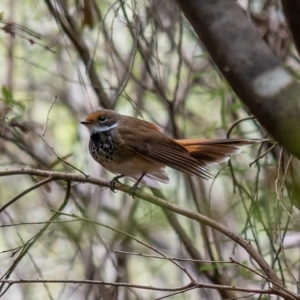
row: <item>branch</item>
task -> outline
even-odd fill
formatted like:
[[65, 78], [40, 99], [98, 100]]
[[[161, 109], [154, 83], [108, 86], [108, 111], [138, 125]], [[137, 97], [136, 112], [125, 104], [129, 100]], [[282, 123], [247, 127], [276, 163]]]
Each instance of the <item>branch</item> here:
[[60, 5], [60, 6], [64, 13], [65, 17], [64, 20], [62, 15], [54, 8], [50, 0], [44, 0], [49, 9], [51, 13], [57, 21], [70, 40], [72, 42], [85, 66], [94, 90], [101, 104], [105, 108], [112, 108], [112, 104], [109, 100], [105, 92], [101, 82], [96, 73], [95, 66], [90, 54], [87, 46], [78, 31], [76, 31], [76, 27], [72, 18], [68, 13], [64, 5]]
[[299, 56], [300, 54], [300, 34], [299, 30], [300, 26], [300, 21], [299, 17], [300, 9], [300, 1], [298, 0], [281, 0], [282, 6], [283, 11], [286, 19], [286, 21], [289, 26], [290, 34], [291, 32], [298, 54]]
[[[85, 284], [102, 285], [117, 286], [134, 288], [141, 289], [161, 291], [182, 291], [187, 289], [193, 287], [192, 283], [182, 287], [172, 288], [163, 288], [144, 285], [140, 285], [128, 283], [116, 282], [101, 281], [93, 280], [69, 280], [37, 279], [28, 279], [10, 280], [0, 279], [0, 283], [12, 285], [15, 284], [38, 283], [60, 283]], [[231, 286], [224, 286], [209, 284], [195, 283], [194, 287], [198, 288], [221, 289], [232, 290], [251, 293], [268, 294], [274, 294], [274, 290], [270, 289], [254, 289], [241, 287]]]
[[300, 83], [294, 80], [290, 74], [286, 71], [267, 45], [260, 36], [248, 19], [246, 14], [235, 1], [213, 0], [176, 0], [183, 12], [216, 65], [237, 95], [264, 127], [271, 133], [273, 137], [293, 154], [300, 159], [300, 143], [299, 130], [300, 126], [299, 105]]
[[4, 210], [15, 202], [22, 197], [34, 190], [54, 180], [50, 177], [51, 178], [47, 178], [41, 181], [27, 189], [22, 192], [7, 203], [0, 208], [0, 213], [4, 211]]
[[[39, 239], [50, 225], [51, 225], [51, 221], [54, 221], [59, 215], [59, 213], [55, 213], [45, 225], [35, 236], [28, 241], [27, 241], [23, 247], [20, 247], [21, 252], [15, 260], [12, 265], [5, 274], [2, 275], [1, 279], [5, 278], [5, 279], [9, 278], [9, 277], [13, 271], [22, 259]], [[59, 211], [63, 209], [67, 204], [70, 197], [71, 189], [71, 182], [69, 181], [68, 180], [67, 185], [66, 192], [64, 200], [62, 204], [59, 209]], [[1, 282], [3, 283], [0, 286], [0, 292], [3, 290], [5, 282]], [[6, 292], [9, 287], [8, 286], [0, 295], [0, 297]]]
[[[172, 203], [138, 190], [134, 195], [146, 201], [186, 217], [202, 223], [222, 233], [238, 244], [248, 252], [250, 256], [254, 259], [261, 268], [270, 282], [274, 284], [274, 288], [278, 294], [287, 299], [292, 299], [289, 292], [288, 294], [282, 285], [282, 283], [274, 271], [270, 266], [254, 247], [246, 240], [242, 237], [231, 231], [225, 226], [199, 213], [182, 208]], [[108, 181], [101, 179], [68, 173], [53, 172], [34, 169], [16, 169], [14, 170], [0, 171], [0, 177], [4, 176], [21, 175], [30, 175], [44, 177], [50, 177], [54, 180], [62, 180], [68, 182], [74, 181], [75, 182], [88, 183], [100, 186], [108, 187], [111, 185]], [[116, 189], [130, 194], [131, 187], [117, 182], [114, 187]]]

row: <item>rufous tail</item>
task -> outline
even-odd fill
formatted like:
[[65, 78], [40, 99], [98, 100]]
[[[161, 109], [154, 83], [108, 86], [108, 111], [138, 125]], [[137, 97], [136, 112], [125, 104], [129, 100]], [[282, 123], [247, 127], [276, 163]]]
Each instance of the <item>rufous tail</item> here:
[[230, 155], [237, 154], [241, 152], [240, 147], [243, 146], [261, 142], [266, 140], [254, 139], [186, 139], [184, 140], [176, 140], [176, 142], [180, 144], [186, 148], [190, 152], [191, 156], [205, 164], [211, 164], [223, 162], [230, 160]]

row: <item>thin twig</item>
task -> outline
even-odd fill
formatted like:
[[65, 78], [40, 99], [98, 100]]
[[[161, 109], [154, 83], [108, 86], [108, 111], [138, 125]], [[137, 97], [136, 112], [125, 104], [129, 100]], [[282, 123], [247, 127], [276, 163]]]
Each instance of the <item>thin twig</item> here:
[[12, 227], [26, 225], [44, 225], [50, 223], [56, 224], [57, 223], [64, 223], [77, 222], [78, 220], [76, 219], [74, 220], [67, 220], [51, 221], [35, 222], [26, 222], [18, 223], [8, 224], [4, 224], [0, 225], [0, 228]]
[[[144, 285], [140, 285], [128, 283], [116, 282], [101, 281], [95, 280], [72, 280], [56, 279], [58, 280], [52, 279], [22, 279], [14, 280], [0, 279], [0, 282], [11, 285], [16, 284], [39, 283], [57, 283], [62, 284], [60, 283], [77, 284], [84, 284], [103, 285], [127, 287], [147, 290], [166, 291], [184, 291], [190, 288], [191, 284], [185, 286], [174, 288], [163, 288], [151, 286]], [[212, 284], [206, 284], [198, 283], [194, 286], [197, 288], [206, 288], [220, 290], [231, 290], [245, 292], [249, 293], [270, 294], [275, 294], [275, 295], [279, 292], [272, 289], [256, 289], [234, 286], [224, 286]]]
[[[275, 285], [282, 288], [277, 288], [275, 292], [283, 296], [287, 296], [287, 293], [276, 273], [265, 260], [262, 256], [247, 240], [228, 229], [227, 227], [216, 221], [202, 214], [189, 210], [183, 208], [172, 203], [172, 201], [167, 201], [141, 191], [137, 190], [134, 196], [144, 199], [146, 201], [164, 208], [168, 210], [184, 216], [190, 219], [204, 224], [220, 232], [234, 241], [248, 252], [252, 259], [256, 261], [266, 275], [266, 278]], [[0, 176], [6, 176], [26, 174], [31, 175], [35, 175], [43, 177], [49, 177], [50, 175], [56, 180], [64, 180], [68, 182], [74, 181], [79, 182], [91, 183], [96, 185], [109, 187], [109, 182], [101, 179], [66, 173], [58, 172], [52, 172], [43, 170], [27, 169], [18, 169], [14, 170], [0, 171]], [[129, 194], [131, 187], [130, 187], [117, 182], [115, 185], [115, 189], [124, 191]]]
[[145, 257], [159, 259], [165, 259], [177, 261], [197, 262], [204, 263], [218, 263], [222, 264], [226, 263], [230, 264], [234, 263], [231, 261], [215, 261], [205, 260], [189, 259], [170, 257], [163, 257], [159, 256], [151, 255], [140, 253], [136, 253], [123, 251], [115, 250], [111, 250], [112, 252], [122, 254], [128, 255]]
[[250, 164], [249, 162], [249, 167], [252, 167], [252, 165], [261, 159], [269, 153], [278, 143], [277, 142], [274, 144], [267, 150], [252, 162]]
[[50, 112], [53, 107], [54, 104], [58, 97], [56, 96], [54, 96], [54, 98], [51, 103], [50, 107], [47, 114], [47, 117], [43, 132], [42, 136], [44, 137], [46, 132], [47, 127], [49, 120]]
[[250, 116], [245, 118], [235, 121], [237, 122], [234, 122], [230, 128], [227, 133], [227, 138], [230, 138], [230, 135], [233, 129], [240, 123], [248, 120], [255, 119], [257, 118], [254, 116]]
[[84, 172], [77, 168], [73, 165], [69, 163], [63, 159], [59, 157], [52, 146], [50, 146], [43, 136], [39, 135], [39, 136], [44, 142], [51, 150], [52, 152], [56, 157], [59, 161], [61, 161], [66, 171], [67, 171], [67, 169], [65, 165], [65, 164], [69, 166], [78, 171], [85, 176], [88, 177], [88, 175], [84, 173]]
[[27, 194], [32, 191], [54, 180], [53, 178], [49, 177], [39, 182], [33, 186], [25, 190], [21, 193], [12, 199], [7, 203], [0, 208], [0, 213], [2, 213], [5, 209], [11, 205], [19, 199]]
[[188, 288], [184, 290], [172, 293], [173, 294], [169, 294], [165, 296], [157, 298], [154, 300], [159, 300], [164, 299], [180, 294], [182, 294], [189, 291], [198, 288], [196, 287], [192, 287]]
[[[52, 223], [49, 223], [44, 226], [37, 234], [27, 241], [23, 247], [22, 248], [21, 252], [17, 258], [15, 260], [11, 266], [1, 277], [1, 278], [0, 282], [2, 282], [1, 286], [0, 287], [0, 292], [3, 290], [5, 282], [1, 280], [7, 280], [13, 271], [17, 266], [22, 259], [39, 239], [50, 225]], [[67, 204], [69, 200], [71, 193], [71, 181], [67, 181], [67, 187], [65, 196], [62, 204], [59, 208], [59, 211], [63, 209]], [[50, 222], [56, 219], [59, 215], [60, 214], [56, 213], [50, 218]], [[4, 292], [0, 293], [0, 297], [2, 296]], [[10, 287], [11, 283], [9, 283]], [[7, 290], [6, 288], [5, 291]]]
[[106, 228], [122, 234], [134, 240], [138, 243], [150, 249], [159, 254], [179, 268], [189, 277], [192, 283], [196, 282], [195, 281], [195, 280], [191, 274], [183, 267], [179, 264], [173, 260], [168, 258], [163, 252], [152, 246], [144, 242], [130, 234], [127, 233], [123, 231], [107, 225], [99, 222], [93, 221], [89, 219], [82, 217], [80, 217], [74, 214], [69, 214], [54, 210], [46, 205], [44, 206], [48, 207], [52, 211], [58, 214], [74, 218], [94, 224], [99, 225]]
[[[248, 266], [243, 264], [236, 261], [231, 257], [230, 256], [230, 260], [234, 263], [254, 273], [268, 281], [270, 280], [267, 277], [253, 269], [253, 268], [248, 267]], [[271, 283], [275, 285], [279, 288], [283, 290], [294, 298], [297, 299], [299, 299], [295, 294], [282, 286], [279, 286], [277, 283], [273, 282]]]

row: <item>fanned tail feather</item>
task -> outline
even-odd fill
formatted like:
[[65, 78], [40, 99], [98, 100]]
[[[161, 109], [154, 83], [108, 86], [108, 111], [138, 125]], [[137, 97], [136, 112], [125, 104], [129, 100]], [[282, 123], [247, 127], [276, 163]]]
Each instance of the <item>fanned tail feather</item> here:
[[205, 164], [212, 164], [216, 163], [225, 162], [229, 160], [231, 155], [237, 154], [241, 152], [240, 147], [257, 143], [264, 141], [259, 139], [212, 139], [188, 139], [184, 140], [176, 140], [176, 142], [185, 147], [189, 151], [190, 155], [199, 161]]

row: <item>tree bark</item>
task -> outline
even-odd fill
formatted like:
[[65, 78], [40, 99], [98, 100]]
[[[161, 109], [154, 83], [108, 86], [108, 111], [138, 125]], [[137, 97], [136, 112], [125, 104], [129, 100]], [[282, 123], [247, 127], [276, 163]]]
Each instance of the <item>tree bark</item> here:
[[297, 157], [300, 158], [300, 139], [299, 135], [300, 121], [300, 105], [298, 97], [300, 93], [300, 86], [284, 68], [268, 46], [262, 39], [243, 11], [234, 1], [222, 0], [177, 0], [178, 4], [216, 65], [236, 94], [251, 112], [276, 140]]
[[299, 56], [300, 52], [300, 30], [299, 32], [300, 24], [300, 20], [299, 16], [300, 12], [300, 1], [298, 0], [281, 0], [283, 12], [284, 12], [285, 18], [288, 25], [296, 47]]

